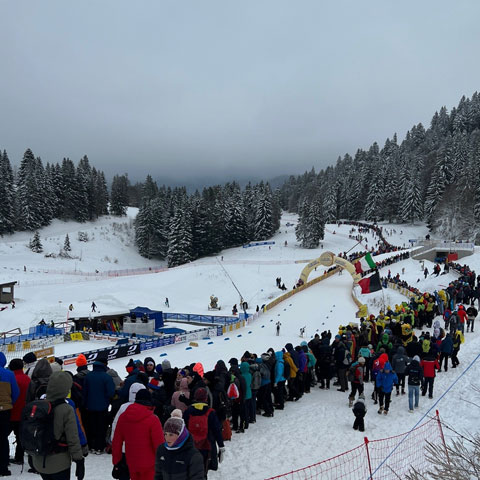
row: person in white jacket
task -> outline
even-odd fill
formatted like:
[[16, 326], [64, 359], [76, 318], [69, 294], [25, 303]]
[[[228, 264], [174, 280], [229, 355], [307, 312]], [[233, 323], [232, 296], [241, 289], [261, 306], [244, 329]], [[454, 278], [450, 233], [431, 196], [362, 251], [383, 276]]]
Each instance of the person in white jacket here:
[[121, 405], [112, 423], [111, 433], [110, 438], [110, 445], [115, 433], [116, 426], [121, 415], [127, 408], [135, 402], [136, 396], [139, 391], [146, 388], [143, 384], [139, 383], [134, 383], [130, 386], [129, 393], [129, 401]]

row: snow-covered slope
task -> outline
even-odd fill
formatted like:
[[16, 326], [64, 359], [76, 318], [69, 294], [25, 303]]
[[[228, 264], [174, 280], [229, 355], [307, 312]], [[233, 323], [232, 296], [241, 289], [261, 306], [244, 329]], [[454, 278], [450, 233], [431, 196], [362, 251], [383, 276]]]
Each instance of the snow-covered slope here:
[[[280, 276], [288, 288], [292, 287], [305, 264], [295, 262], [317, 258], [325, 249], [337, 253], [349, 250], [356, 242], [348, 237], [350, 226], [328, 225], [323, 249], [307, 250], [297, 247], [293, 227], [285, 227], [286, 223], [296, 223], [296, 216], [286, 214], [282, 219], [282, 229], [274, 238], [276, 243], [271, 247], [235, 248], [223, 252], [216, 258], [204, 258], [190, 264], [160, 273], [96, 280], [76, 275], [22, 271], [23, 264], [35, 265], [37, 269], [73, 270], [71, 260], [49, 259], [31, 253], [23, 246], [27, 239], [16, 233], [0, 246], [1, 265], [8, 268], [0, 270], [1, 280], [20, 280], [20, 286], [16, 291], [17, 309], [0, 312], [1, 329], [20, 325], [24, 330], [41, 319], [63, 319], [66, 315], [66, 306], [73, 302], [76, 314], [87, 314], [93, 299], [101, 312], [116, 311], [139, 305], [162, 309], [165, 295], [170, 298], [170, 311], [200, 313], [206, 313], [209, 296], [213, 293], [218, 296], [223, 312], [229, 313], [231, 306], [239, 301], [238, 294], [221, 266], [220, 262], [251, 307], [265, 303], [282, 293], [275, 287], [275, 278]], [[326, 391], [315, 388], [298, 402], [287, 404], [285, 411], [277, 411], [272, 419], [259, 417], [257, 423], [250, 426], [247, 433], [235, 435], [227, 447], [226, 458], [219, 471], [209, 473], [210, 479], [262, 479], [316, 462], [354, 447], [362, 442], [364, 435], [352, 429], [353, 417], [345, 395], [333, 389]], [[300, 343], [299, 328], [305, 326], [308, 339], [317, 331], [328, 329], [335, 331], [339, 324], [355, 321], [356, 308], [350, 297], [351, 277], [345, 273], [330, 278], [290, 298], [226, 340], [220, 336], [211, 345], [201, 340], [198, 347], [188, 351], [183, 344], [147, 352], [159, 361], [166, 357], [174, 365], [181, 366], [201, 360], [206, 370], [212, 369], [216, 361], [242, 355], [245, 350], [259, 354], [271, 347], [280, 350], [287, 342]], [[480, 340], [477, 332], [468, 335], [460, 353], [460, 368], [439, 374], [435, 383], [434, 401], [422, 397], [419, 411], [409, 415], [406, 397], [394, 397], [389, 417], [379, 416], [369, 398], [372, 388], [370, 384], [366, 388], [368, 412], [366, 419], [366, 434], [370, 439], [381, 438], [407, 431], [462, 372], [480, 349]], [[479, 369], [476, 364], [438, 405], [442, 418], [461, 432], [479, 428], [472, 420], [470, 401], [475, 401], [471, 384], [477, 382]], [[119, 268], [160, 264], [143, 259], [130, 247], [114, 238], [111, 225], [102, 224], [111, 241], [101, 241], [101, 236], [95, 234], [88, 259], [82, 255], [81, 270], [94, 272], [104, 255], [119, 259]], [[389, 267], [393, 275], [405, 268], [404, 279], [421, 289], [431, 291], [447, 284], [454, 276], [429, 277], [424, 281], [418, 261], [408, 260]], [[109, 478], [111, 470], [111, 456], [88, 456], [86, 462], [87, 478], [93, 480]], [[388, 239], [394, 244], [408, 244], [408, 239], [425, 235], [425, 226], [407, 227], [392, 226], [397, 232]], [[394, 304], [403, 300], [402, 296], [391, 290], [362, 297], [372, 305], [371, 312], [376, 313], [383, 302]], [[75, 231], [93, 229], [94, 225], [58, 224], [55, 236], [62, 241], [67, 232], [72, 240]], [[464, 260], [480, 272], [480, 253]], [[125, 360], [117, 360], [110, 363], [121, 375], [125, 374]], [[279, 319], [282, 324], [280, 337], [275, 337], [274, 324]], [[20, 467], [12, 466], [13, 478], [20, 478]], [[72, 253], [77, 255], [80, 245], [75, 245]], [[24, 472], [21, 478], [37, 478]], [[375, 244], [369, 236], [368, 246]], [[322, 274], [322, 268], [311, 275]], [[109, 271], [115, 265], [108, 264]], [[20, 271], [8, 269], [18, 267]]]

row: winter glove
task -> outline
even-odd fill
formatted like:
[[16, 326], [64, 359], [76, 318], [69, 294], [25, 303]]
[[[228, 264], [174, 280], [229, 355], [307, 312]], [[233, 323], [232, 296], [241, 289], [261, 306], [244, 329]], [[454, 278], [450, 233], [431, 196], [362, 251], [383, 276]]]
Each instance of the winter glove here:
[[218, 458], [218, 462], [221, 464], [224, 458], [225, 452], [225, 447], [220, 447], [219, 449]]
[[85, 476], [85, 461], [82, 457], [82, 460], [76, 461], [75, 460], [76, 465], [75, 476], [76, 476], [78, 480], [83, 480]]

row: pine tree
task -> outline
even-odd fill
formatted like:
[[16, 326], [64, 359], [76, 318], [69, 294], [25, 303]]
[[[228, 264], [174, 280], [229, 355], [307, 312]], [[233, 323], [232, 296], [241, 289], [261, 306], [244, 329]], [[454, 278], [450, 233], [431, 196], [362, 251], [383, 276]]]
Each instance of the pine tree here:
[[18, 174], [17, 191], [18, 216], [17, 219], [19, 228], [25, 230], [35, 230], [44, 224], [44, 219], [42, 218], [43, 206], [38, 181], [37, 163], [32, 151], [28, 148], [24, 154]]
[[43, 252], [43, 248], [38, 231], [35, 231], [34, 235], [29, 244], [29, 249], [36, 253], [40, 253]]
[[273, 233], [272, 203], [271, 190], [262, 182], [257, 186], [257, 190], [255, 210], [255, 225], [254, 236], [255, 240], [265, 240], [271, 237]]
[[170, 222], [170, 226], [168, 240], [168, 249], [167, 258], [169, 267], [174, 267], [189, 262], [191, 259], [192, 241], [191, 228], [190, 222], [186, 211], [181, 208], [177, 208]]
[[121, 176], [115, 175], [112, 182], [111, 194], [110, 213], [113, 215], [121, 216], [125, 216], [127, 211], [128, 203], [128, 186], [129, 184], [128, 177], [126, 174]]
[[71, 251], [71, 247], [70, 243], [69, 236], [70, 235], [66, 234], [64, 242], [63, 250], [66, 252], [70, 252]]
[[13, 178], [12, 168], [6, 151], [4, 149], [3, 156], [0, 151], [0, 231], [0, 236], [6, 233], [13, 233], [15, 225], [15, 202]]
[[301, 244], [302, 248], [314, 248], [319, 245], [316, 243], [315, 235], [310, 227], [310, 223], [313, 216], [310, 213], [310, 205], [307, 199], [304, 199], [301, 204], [298, 210], [298, 222], [295, 228], [296, 238]]
[[335, 185], [332, 181], [327, 187], [327, 193], [324, 199], [323, 206], [323, 214], [325, 223], [334, 223], [337, 219], [337, 195]]
[[406, 187], [406, 193], [404, 202], [402, 206], [402, 219], [405, 221], [409, 221], [413, 224], [417, 220], [421, 219], [423, 215], [422, 202], [420, 195], [420, 192], [416, 178], [411, 178]]

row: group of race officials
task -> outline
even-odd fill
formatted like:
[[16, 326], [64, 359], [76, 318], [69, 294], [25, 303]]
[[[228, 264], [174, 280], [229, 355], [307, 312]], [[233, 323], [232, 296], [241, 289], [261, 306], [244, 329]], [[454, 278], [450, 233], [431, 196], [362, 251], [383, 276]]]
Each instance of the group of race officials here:
[[[141, 360], [129, 359], [124, 380], [109, 366], [106, 358], [99, 358], [90, 366], [82, 353], [77, 357], [75, 374], [64, 370], [60, 358], [51, 363], [45, 358], [37, 360], [32, 352], [19, 359], [12, 359], [6, 369], [6, 356], [0, 352], [0, 476], [10, 476], [9, 463], [24, 464], [27, 457], [29, 471], [39, 473], [43, 480], [69, 480], [72, 461], [76, 464], [75, 475], [80, 480], [85, 476], [85, 457], [89, 454], [112, 454], [113, 478], [139, 480], [204, 480], [209, 470], [217, 470], [224, 457], [224, 442], [231, 439], [233, 432], [244, 433], [259, 415], [273, 418], [275, 410], [284, 410], [287, 401], [297, 402], [315, 386], [328, 391], [333, 379], [340, 392], [346, 392], [355, 417], [353, 428], [364, 432], [364, 418], [367, 410], [364, 395], [367, 382], [373, 382], [372, 399], [380, 414], [389, 414], [393, 391], [398, 396], [408, 393], [408, 408], [411, 413], [418, 407], [420, 394], [432, 398], [436, 372], [456, 367], [466, 325], [468, 331], [474, 331], [474, 321], [478, 313], [474, 305], [475, 297], [465, 306], [465, 289], [470, 289], [475, 274], [464, 268], [459, 279], [440, 295], [418, 294], [409, 301], [374, 316], [360, 319], [360, 323], [340, 327], [336, 336], [326, 331], [296, 346], [288, 342], [282, 350], [269, 349], [260, 356], [246, 351], [239, 359], [219, 360], [213, 370], [205, 372], [202, 363], [173, 368], [167, 359], [158, 365], [151, 356]], [[14, 457], [9, 459], [9, 436], [13, 432], [16, 436]], [[416, 337], [413, 328], [433, 325], [433, 332], [423, 331]], [[444, 324], [442, 328], [439, 315], [443, 316]]]

